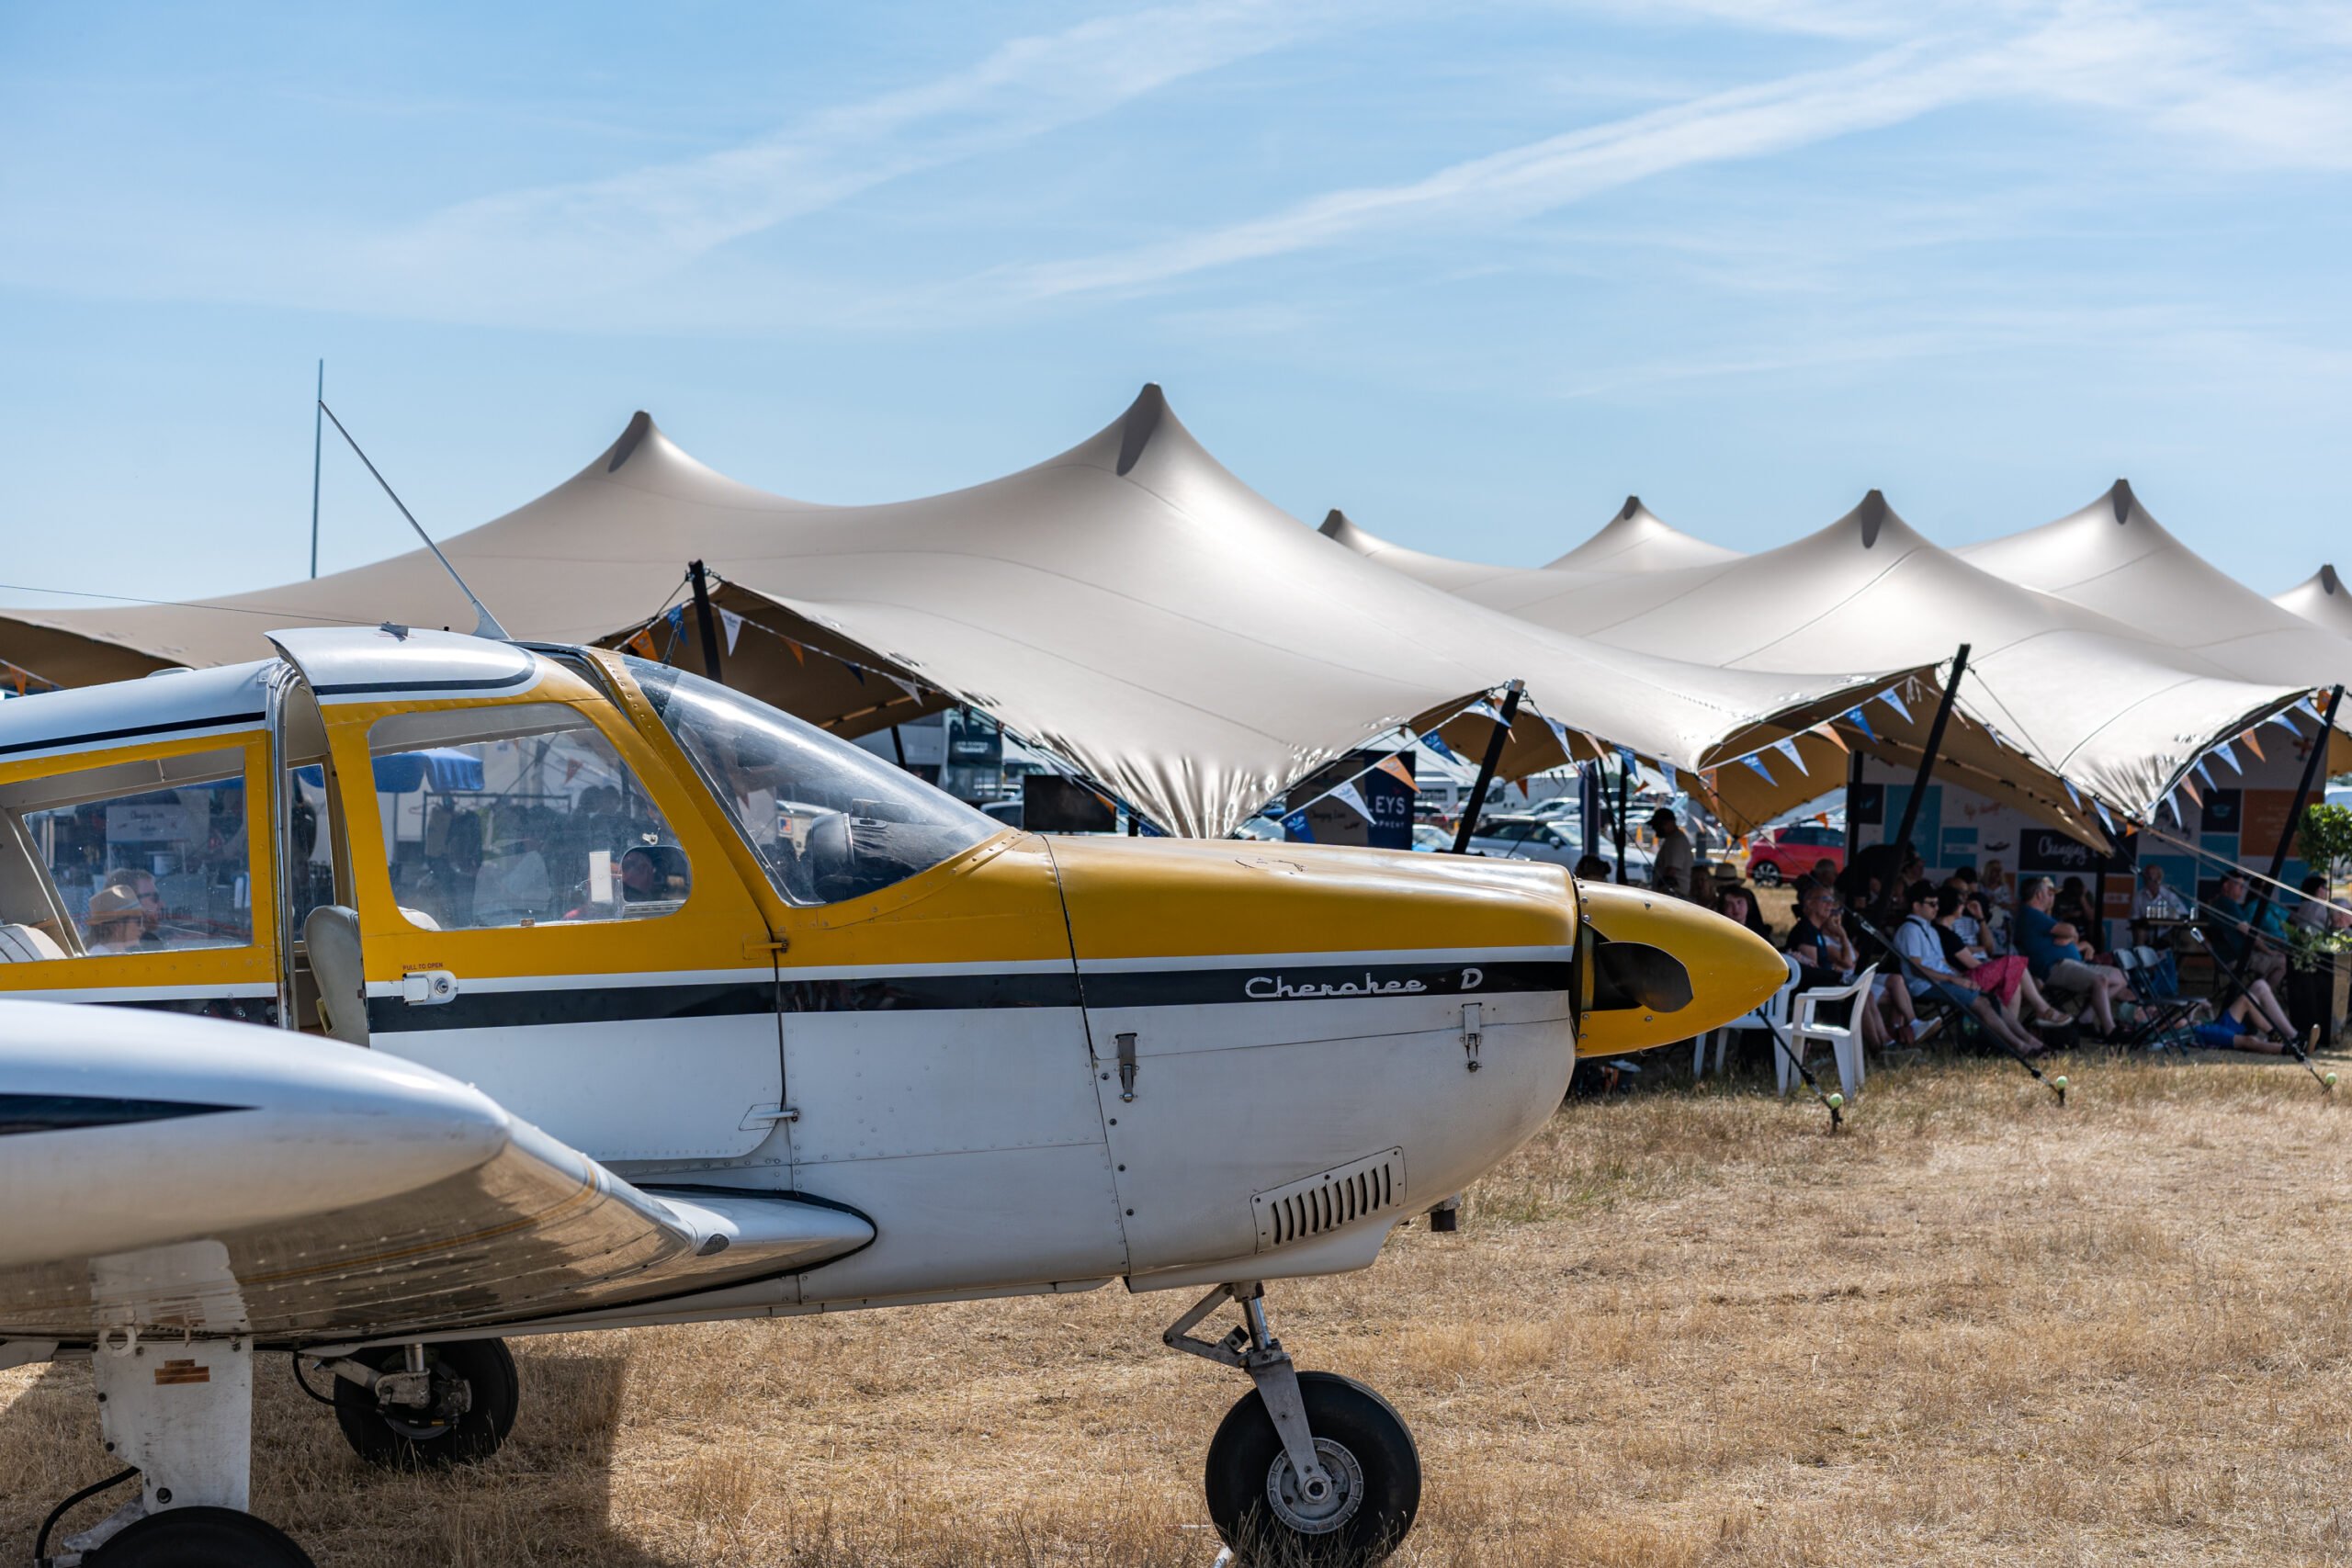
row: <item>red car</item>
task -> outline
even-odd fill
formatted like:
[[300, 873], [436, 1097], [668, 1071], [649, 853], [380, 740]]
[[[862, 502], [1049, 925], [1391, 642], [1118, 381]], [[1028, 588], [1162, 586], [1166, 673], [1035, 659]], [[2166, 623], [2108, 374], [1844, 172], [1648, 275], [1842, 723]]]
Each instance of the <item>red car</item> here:
[[1841, 829], [1812, 824], [1787, 825], [1758, 836], [1750, 844], [1747, 863], [1748, 876], [1758, 886], [1774, 886], [1811, 871], [1818, 863], [1826, 859], [1834, 870], [1842, 870], [1845, 863], [1845, 837]]

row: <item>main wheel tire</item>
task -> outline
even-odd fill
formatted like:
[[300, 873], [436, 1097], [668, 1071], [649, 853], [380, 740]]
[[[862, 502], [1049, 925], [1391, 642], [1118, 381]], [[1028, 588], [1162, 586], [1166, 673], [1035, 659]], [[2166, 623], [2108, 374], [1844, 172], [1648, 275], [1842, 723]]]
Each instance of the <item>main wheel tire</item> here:
[[148, 1515], [120, 1530], [85, 1561], [94, 1568], [316, 1568], [311, 1557], [277, 1528], [250, 1514], [218, 1506], [190, 1506]]
[[1751, 878], [1758, 886], [1773, 887], [1780, 886], [1782, 880], [1781, 869], [1775, 862], [1753, 863], [1749, 869]]
[[1382, 1561], [1402, 1542], [1417, 1515], [1421, 1480], [1418, 1452], [1405, 1422], [1383, 1397], [1363, 1384], [1334, 1373], [1298, 1373], [1300, 1391], [1321, 1463], [1339, 1483], [1330, 1500], [1316, 1505], [1299, 1495], [1294, 1469], [1260, 1394], [1253, 1389], [1231, 1408], [1210, 1443], [1204, 1488], [1213, 1522], [1238, 1559], [1247, 1564], [1255, 1551], [1271, 1564], [1306, 1564], [1316, 1568], [1352, 1568]]
[[[394, 1469], [441, 1468], [481, 1461], [498, 1451], [513, 1427], [520, 1398], [515, 1361], [502, 1340], [493, 1338], [426, 1345], [424, 1354], [436, 1404], [424, 1409], [381, 1405], [370, 1389], [345, 1378], [335, 1380], [334, 1401], [339, 1426], [353, 1450], [367, 1461]], [[389, 1347], [356, 1352], [354, 1358], [380, 1371], [399, 1371], [404, 1363], [401, 1347]], [[457, 1382], [463, 1382], [469, 1396], [462, 1412], [447, 1412], [447, 1397]]]

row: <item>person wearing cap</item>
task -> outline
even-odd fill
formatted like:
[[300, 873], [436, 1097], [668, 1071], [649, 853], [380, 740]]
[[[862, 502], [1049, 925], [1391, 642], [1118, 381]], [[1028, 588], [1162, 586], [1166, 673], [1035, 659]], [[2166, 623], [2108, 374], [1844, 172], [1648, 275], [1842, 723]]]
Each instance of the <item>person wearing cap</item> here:
[[1695, 860], [1693, 844], [1669, 807], [1661, 807], [1654, 811], [1649, 823], [1657, 836], [1652, 886], [1656, 890], [1679, 897], [1689, 896]]
[[132, 886], [112, 883], [100, 888], [90, 897], [85, 918], [85, 950], [92, 954], [126, 953], [141, 950], [145, 931], [145, 918], [140, 895]]
[[1971, 986], [1963, 973], [1952, 968], [1935, 922], [1939, 908], [1938, 892], [1933, 883], [1921, 877], [1912, 882], [1905, 891], [1906, 918], [1894, 933], [1894, 943], [1904, 961], [1905, 980], [1914, 998], [1932, 996], [1973, 1016], [1981, 1027], [2021, 1056], [2033, 1056], [2046, 1047], [2008, 1018], [1991, 996]]

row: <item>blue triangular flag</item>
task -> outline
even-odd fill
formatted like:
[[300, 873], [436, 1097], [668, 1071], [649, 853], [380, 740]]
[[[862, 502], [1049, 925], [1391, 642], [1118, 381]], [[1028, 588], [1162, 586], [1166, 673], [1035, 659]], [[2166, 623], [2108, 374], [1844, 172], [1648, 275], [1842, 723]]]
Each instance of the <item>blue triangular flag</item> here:
[[1874, 742], [1878, 739], [1861, 707], [1858, 705], [1843, 716], [1856, 724]]
[[2111, 836], [2115, 831], [2115, 826], [2106, 807], [2097, 797], [2093, 797], [2092, 805], [2105, 830]]
[[666, 613], [666, 617], [674, 630], [682, 633], [684, 610], [684, 604], [672, 605]]
[[1672, 763], [1661, 760], [1660, 764], [1668, 790], [1678, 792], [1679, 788], [1677, 772]]
[[1912, 722], [1912, 715], [1895, 690], [1891, 688], [1880, 694], [1880, 700], [1884, 701], [1895, 710], [1906, 723]]
[[2218, 784], [2208, 769], [2203, 759], [2199, 759], [2194, 765], [2194, 770], [2209, 788], [2218, 789]]
[[1766, 780], [1768, 784], [1778, 784], [1758, 756], [1752, 754], [1739, 759], [1746, 764]]
[[1283, 827], [1294, 840], [1314, 842], [1314, 836], [1309, 826], [1306, 810], [1303, 807], [1290, 813], [1283, 818]]
[[2216, 747], [2213, 754], [2220, 755], [2234, 771], [2243, 776], [2244, 769], [2235, 755], [2233, 745], [2225, 739]]
[[1774, 742], [1774, 749], [1779, 750], [1788, 758], [1796, 767], [1801, 775], [1810, 774], [1804, 762], [1792, 737]]
[[1459, 761], [1458, 758], [1434, 730], [1420, 737], [1420, 743], [1444, 760], [1451, 761]]
[[2275, 716], [2278, 721], [2300, 738], [2302, 733], [2299, 726], [2294, 720], [2295, 710], [2291, 707], [2280, 710]]
[[1637, 774], [1639, 771], [1639, 763], [1634, 752], [1629, 746], [1618, 745], [1616, 750], [1628, 774]]
[[1558, 741], [1564, 751], [1573, 756], [1573, 750], [1569, 745], [1567, 726], [1547, 715], [1540, 715], [1543, 721]]
[[1465, 711], [1469, 715], [1475, 716], [1482, 716], [1498, 724], [1504, 721], [1501, 710], [1489, 701], [1482, 698], [1469, 706]]

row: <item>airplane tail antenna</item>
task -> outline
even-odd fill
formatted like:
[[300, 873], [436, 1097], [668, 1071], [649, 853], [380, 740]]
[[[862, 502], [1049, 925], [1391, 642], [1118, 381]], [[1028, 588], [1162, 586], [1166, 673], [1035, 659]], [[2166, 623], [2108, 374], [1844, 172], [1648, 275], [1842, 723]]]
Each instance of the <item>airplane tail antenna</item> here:
[[514, 640], [482, 601], [473, 592], [444, 553], [425, 531], [333, 411], [322, 399], [318, 406], [328, 421], [334, 423], [342, 436], [476, 611], [478, 618], [473, 636], [509, 642]]

